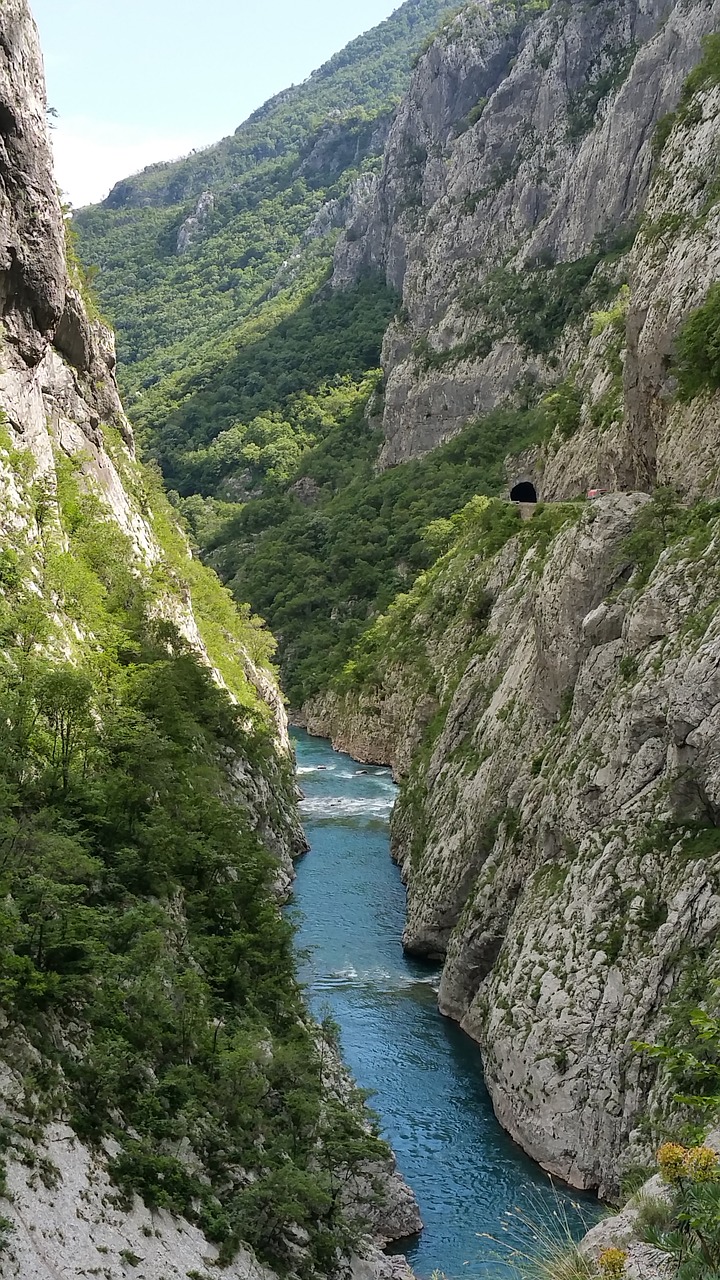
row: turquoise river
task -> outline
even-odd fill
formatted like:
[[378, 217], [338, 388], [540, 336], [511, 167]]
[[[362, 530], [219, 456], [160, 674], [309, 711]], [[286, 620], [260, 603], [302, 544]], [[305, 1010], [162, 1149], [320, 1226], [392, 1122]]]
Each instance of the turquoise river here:
[[425, 1226], [424, 1234], [401, 1247], [420, 1278], [440, 1269], [451, 1280], [463, 1276], [507, 1279], [515, 1273], [506, 1260], [513, 1248], [531, 1249], [536, 1227], [562, 1232], [566, 1221], [577, 1236], [597, 1218], [597, 1204], [556, 1186], [521, 1153], [496, 1122], [482, 1078], [479, 1050], [456, 1026], [440, 1016], [436, 1005], [437, 971], [404, 956], [401, 946], [405, 896], [399, 873], [389, 854], [389, 820], [396, 792], [389, 770], [362, 765], [334, 752], [326, 741], [295, 733], [304, 822], [312, 852], [299, 864], [294, 904], [299, 918], [299, 947], [307, 952], [303, 974], [311, 1006], [317, 1016], [331, 1015], [340, 1026], [343, 1053], [360, 1086], [374, 1092], [371, 1104], [379, 1115], [384, 1135], [396, 1151], [400, 1169], [417, 1194]]

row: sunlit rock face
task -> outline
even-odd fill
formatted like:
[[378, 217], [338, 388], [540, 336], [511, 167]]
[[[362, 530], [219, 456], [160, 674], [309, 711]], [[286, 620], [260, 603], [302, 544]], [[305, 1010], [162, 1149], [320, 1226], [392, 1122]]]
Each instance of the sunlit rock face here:
[[317, 699], [309, 708], [308, 723], [362, 758], [392, 763], [403, 785], [392, 823], [393, 850], [409, 890], [404, 944], [411, 954], [443, 961], [439, 1007], [479, 1042], [497, 1115], [512, 1135], [545, 1168], [575, 1186], [616, 1191], [624, 1164], [653, 1156], [639, 1121], [670, 1107], [675, 1088], [635, 1046], [659, 1038], [688, 981], [700, 993], [720, 969], [720, 859], [717, 822], [720, 811], [718, 554], [720, 526], [711, 509], [690, 536], [672, 541], [644, 582], [638, 575], [634, 531], [656, 515], [648, 494], [628, 492], [555, 509], [560, 528], [549, 541], [533, 536], [534, 516], [490, 558], [475, 548], [469, 532], [385, 623], [375, 667], [361, 688]]
[[[685, 434], [712, 449], [715, 414], [669, 410], [667, 357], [680, 324], [718, 275], [717, 205], [706, 208], [717, 165], [717, 90], [708, 88], [697, 111], [660, 154], [654, 141], [658, 122], [677, 106], [686, 78], [700, 58], [703, 37], [718, 28], [718, 4], [631, 2], [614, 5], [551, 4], [543, 14], [519, 16], [487, 3], [467, 5], [422, 58], [390, 133], [380, 177], [359, 202], [336, 249], [334, 282], [342, 289], [370, 267], [382, 268], [403, 299], [402, 313], [385, 340], [384, 466], [423, 454], [459, 432], [468, 421], [517, 396], [519, 387], [556, 385], [572, 372], [585, 393], [582, 433], [537, 457], [543, 497], [568, 497], [593, 484], [632, 489], [677, 473], [690, 493], [706, 484], [706, 467], [686, 461]], [[624, 385], [615, 414], [593, 426], [589, 409], [600, 401], [604, 411], [611, 386], [602, 343], [581, 313], [544, 340], [541, 332], [527, 341], [527, 319], [508, 298], [534, 269], [541, 292], [559, 289], [558, 265], [585, 261], [596, 287], [608, 274], [630, 282]]]

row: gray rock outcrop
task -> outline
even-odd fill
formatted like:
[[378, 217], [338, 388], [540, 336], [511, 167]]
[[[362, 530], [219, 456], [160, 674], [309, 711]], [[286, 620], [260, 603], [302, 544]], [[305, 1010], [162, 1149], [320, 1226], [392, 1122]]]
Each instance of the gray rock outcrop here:
[[206, 230], [213, 214], [215, 206], [215, 198], [211, 191], [204, 191], [199, 197], [193, 214], [189, 215], [182, 224], [178, 232], [177, 243], [177, 255], [184, 255]]
[[[550, 387], [570, 376], [584, 389], [583, 431], [568, 443], [561, 436], [538, 452], [544, 497], [567, 498], [594, 483], [638, 489], [671, 475], [689, 495], [709, 486], [705, 459], [712, 449], [714, 409], [672, 410], [668, 402], [668, 362], [680, 324], [717, 278], [717, 91], [708, 86], [695, 111], [676, 130], [659, 159], [654, 140], [658, 122], [676, 107], [688, 74], [700, 59], [703, 37], [718, 29], [718, 4], [683, 0], [671, 5], [624, 0], [616, 7], [555, 3], [539, 16], [487, 4], [467, 5], [424, 55], [390, 132], [379, 181], [363, 195], [336, 250], [334, 284], [342, 289], [368, 269], [381, 269], [402, 296], [403, 311], [386, 336], [383, 357], [386, 381], [381, 464], [387, 466], [428, 452], [498, 405], [515, 402], [519, 386]], [[624, 385], [619, 387], [619, 420], [607, 419], [612, 380], [592, 342], [592, 296], [606, 293], [608, 267], [630, 282]], [[588, 303], [553, 332], [532, 334], [534, 288], [568, 303], [563, 265], [585, 263], [588, 273]], [[641, 227], [629, 259], [621, 259]], [[688, 455], [687, 437], [700, 447]]]
[[[217, 1262], [217, 1251], [197, 1228], [164, 1210], [150, 1211], [136, 1195], [130, 1208], [117, 1206], [117, 1192], [110, 1179], [103, 1156], [84, 1145], [67, 1125], [51, 1124], [34, 1156], [44, 1167], [44, 1180], [27, 1164], [15, 1163], [10, 1166], [8, 1186], [13, 1198], [10, 1219], [13, 1231], [7, 1248], [0, 1257], [0, 1275], [7, 1280], [70, 1280], [82, 1274], [121, 1275], [138, 1266], [148, 1280], [185, 1280], [189, 1273], [205, 1276]], [[225, 1273], [229, 1280], [275, 1280], [273, 1272], [261, 1266], [251, 1252], [243, 1248]]]
[[66, 304], [66, 274], [62, 214], [57, 200], [46, 139], [46, 96], [37, 33], [25, 0], [8, 0], [3, 7], [3, 42], [0, 51], [0, 88], [2, 139], [0, 170], [2, 189], [0, 196], [0, 236], [3, 244], [0, 266], [0, 305], [8, 340], [29, 363], [36, 363], [44, 348], [46, 336], [54, 332]]
[[[403, 606], [402, 626], [412, 628], [414, 661], [388, 658], [361, 692], [326, 696], [307, 723], [317, 731], [338, 729], [345, 749], [392, 762], [405, 781], [393, 820], [393, 847], [409, 890], [405, 946], [414, 954], [444, 959], [439, 1005], [480, 1044], [496, 1113], [509, 1132], [547, 1170], [578, 1187], [615, 1191], [624, 1162], [646, 1157], [639, 1119], [668, 1105], [667, 1085], [634, 1045], [659, 1036], [693, 959], [707, 979], [720, 972], [720, 758], [716, 746], [720, 705], [720, 616], [717, 610], [718, 523], [715, 517], [666, 549], [645, 585], [637, 586], [629, 538], [650, 501], [641, 494], [613, 495], [568, 511], [567, 524], [547, 545], [533, 540], [531, 520], [488, 562], [460, 547]], [[428, 729], [428, 690], [440, 711]]]

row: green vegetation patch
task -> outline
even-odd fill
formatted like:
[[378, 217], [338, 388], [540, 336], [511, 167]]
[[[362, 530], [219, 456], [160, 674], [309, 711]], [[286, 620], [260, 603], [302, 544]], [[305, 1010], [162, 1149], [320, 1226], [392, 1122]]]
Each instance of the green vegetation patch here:
[[678, 389], [681, 400], [690, 401], [704, 391], [714, 392], [720, 388], [720, 282], [711, 286], [704, 304], [692, 312], [684, 324], [677, 338], [675, 367], [678, 380]]
[[[227, 764], [239, 758], [289, 799], [294, 785], [289, 764], [281, 766], [261, 699], [233, 702], [187, 645], [162, 606], [186, 561], [167, 528], [168, 559], [155, 574], [140, 571], [133, 546], [82, 485], [76, 466], [60, 460], [57, 492], [36, 481], [30, 491], [40, 542], [35, 561], [23, 547], [4, 549], [0, 573], [0, 1001], [11, 1024], [40, 1055], [26, 1080], [29, 1120], [40, 1125], [60, 1112], [85, 1141], [112, 1135], [120, 1146], [110, 1169], [122, 1192], [184, 1215], [203, 1229], [228, 1263], [242, 1241], [281, 1272], [299, 1264], [288, 1253], [288, 1230], [294, 1223], [309, 1232], [308, 1258], [300, 1270], [326, 1274], [355, 1238], [340, 1209], [341, 1187], [359, 1163], [387, 1152], [366, 1125], [360, 1097], [343, 1106], [326, 1097], [322, 1084], [326, 1037], [308, 1026], [295, 970], [292, 926], [279, 910], [273, 888], [277, 866], [257, 834], [264, 815], [247, 809], [231, 788]], [[58, 619], [64, 615], [78, 626], [70, 662]], [[192, 1153], [189, 1161], [176, 1158], [181, 1145]], [[217, 626], [231, 626], [220, 610]]]
[[317, 484], [320, 493], [312, 506], [304, 506], [291, 491], [251, 502], [217, 533], [208, 553], [239, 600], [250, 600], [254, 609], [267, 619], [279, 642], [284, 687], [293, 705], [299, 706], [343, 668], [354, 644], [379, 612], [383, 611], [436, 559], [439, 548], [423, 538], [423, 532], [433, 520], [450, 518], [475, 495], [495, 495], [505, 487], [504, 458], [543, 436], [550, 428], [546, 410], [539, 408], [524, 410], [500, 409], [467, 427], [460, 435], [428, 456], [375, 475], [372, 468], [379, 440], [367, 428], [359, 409], [310, 454], [299, 473]]
[[511, 334], [527, 351], [537, 354], [549, 354], [567, 325], [578, 322], [589, 312], [609, 302], [618, 287], [616, 282], [595, 272], [599, 265], [617, 260], [633, 241], [635, 231], [630, 230], [611, 244], [599, 246], [587, 255], [574, 261], [555, 265], [550, 259], [518, 272], [506, 267], [493, 271], [480, 286], [467, 287], [461, 300], [467, 311], [480, 310], [486, 320], [481, 335], [490, 350], [496, 341]]
[[247, 324], [232, 351], [216, 352], [213, 367], [202, 378], [190, 377], [174, 388], [181, 402], [177, 410], [157, 397], [144, 427], [144, 437], [151, 453], [160, 463], [169, 485], [184, 494], [215, 494], [225, 478], [242, 475], [246, 491], [282, 485], [296, 471], [304, 451], [326, 435], [329, 428], [357, 404], [358, 394], [367, 402], [370, 387], [365, 384], [367, 373], [379, 365], [382, 337], [396, 308], [396, 299], [379, 277], [372, 277], [345, 292], [300, 295], [294, 302], [285, 298], [265, 307], [260, 318]]
[[[659, 1043], [634, 1046], [659, 1064], [667, 1089], [674, 1090], [675, 1111], [671, 1118], [671, 1141], [664, 1140], [657, 1153], [658, 1169], [666, 1191], [662, 1198], [637, 1197], [639, 1237], [655, 1249], [670, 1272], [681, 1280], [708, 1280], [720, 1273], [720, 1157], [703, 1140], [720, 1116], [720, 983], [697, 955], [688, 967], [701, 993], [696, 1004], [683, 998], [683, 987], [687, 988], [687, 973], [670, 1007], [671, 1019]], [[666, 1139], [668, 1132], [667, 1120], [660, 1130]]]
[[696, 110], [694, 100], [701, 90], [720, 84], [720, 33], [711, 33], [703, 38], [703, 56], [698, 64], [686, 79], [682, 90], [678, 109], [663, 116], [657, 124], [653, 140], [653, 148], [657, 157], [661, 154], [672, 131], [676, 124], [681, 126], [693, 123], [696, 117]]
[[[401, 665], [421, 675], [423, 689], [431, 690], [435, 683], [427, 649], [453, 626], [465, 624], [467, 631], [467, 648], [473, 647], [485, 630], [493, 602], [483, 587], [483, 562], [491, 558], [513, 536], [522, 531], [519, 511], [514, 505], [485, 497], [475, 497], [459, 512], [449, 519], [441, 518], [431, 522], [422, 540], [436, 550], [444, 552], [432, 567], [421, 574], [410, 592], [400, 594], [385, 613], [375, 620], [353, 649], [350, 659], [332, 683], [343, 691], [382, 686], [384, 675], [394, 666]], [[469, 654], [461, 648], [448, 659], [448, 664], [463, 666]], [[472, 581], [465, 572], [471, 562], [473, 567]]]
[[622, 547], [622, 556], [632, 561], [636, 566], [631, 585], [638, 590], [647, 584], [662, 553], [670, 547], [677, 547], [677, 554], [685, 554], [691, 559], [698, 560], [708, 547], [717, 531], [717, 523], [720, 518], [720, 502], [702, 500], [690, 507], [683, 507], [675, 491], [668, 487], [662, 487], [655, 491], [651, 500], [638, 513], [633, 531]]

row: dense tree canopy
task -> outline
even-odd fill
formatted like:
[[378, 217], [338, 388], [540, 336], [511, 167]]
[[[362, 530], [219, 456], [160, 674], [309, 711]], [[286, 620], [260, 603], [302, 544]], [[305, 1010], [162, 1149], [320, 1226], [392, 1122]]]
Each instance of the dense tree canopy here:
[[[300, 1224], [309, 1234], [306, 1268], [328, 1274], [339, 1249], [350, 1249], [354, 1230], [343, 1220], [340, 1191], [359, 1161], [387, 1154], [370, 1129], [360, 1103], [336, 1104], [323, 1088], [324, 1032], [309, 1025], [296, 975], [292, 925], [280, 911], [274, 887], [278, 866], [262, 835], [278, 814], [247, 798], [233, 780], [232, 765], [241, 760], [257, 782], [265, 777], [271, 806], [289, 805], [294, 785], [290, 761], [277, 754], [269, 711], [233, 653], [241, 642], [262, 663], [270, 640], [246, 614], [236, 612], [212, 573], [189, 560], [159, 492], [126, 457], [126, 488], [143, 506], [162, 550], [152, 568], [140, 564], [134, 547], [65, 456], [57, 456], [57, 484], [34, 478], [30, 456], [15, 451], [0, 431], [0, 457], [26, 479], [25, 510], [39, 532], [37, 544], [21, 529], [6, 535], [0, 559], [0, 996], [7, 1027], [0, 1053], [18, 1072], [17, 1037], [31, 1046], [21, 1110], [5, 1114], [0, 1125], [0, 1151], [34, 1161], [35, 1124], [61, 1114], [84, 1140], [116, 1139], [111, 1171], [122, 1191], [197, 1221], [228, 1262], [244, 1241], [280, 1271], [288, 1266], [288, 1227]], [[218, 655], [236, 699], [218, 684], [171, 619], [180, 596], [194, 603], [210, 652]], [[190, 1161], [176, 1158], [181, 1146], [193, 1153]]]

